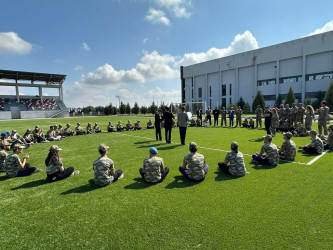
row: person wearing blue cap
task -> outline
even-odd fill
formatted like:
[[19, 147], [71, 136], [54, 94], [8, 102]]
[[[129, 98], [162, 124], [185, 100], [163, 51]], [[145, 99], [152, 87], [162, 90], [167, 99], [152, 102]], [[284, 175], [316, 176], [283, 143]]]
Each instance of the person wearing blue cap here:
[[169, 172], [169, 168], [165, 167], [164, 166], [163, 160], [161, 157], [157, 157], [158, 150], [154, 147], [151, 147], [149, 151], [150, 155], [149, 157], [144, 160], [143, 164], [143, 168], [140, 168], [139, 171], [142, 177], [146, 182], [151, 183], [158, 183], [163, 182], [164, 178], [165, 179]]
[[12, 144], [11, 143], [11, 140], [8, 140], [7, 136], [7, 132], [2, 132], [1, 135], [0, 146], [4, 145], [8, 143]]

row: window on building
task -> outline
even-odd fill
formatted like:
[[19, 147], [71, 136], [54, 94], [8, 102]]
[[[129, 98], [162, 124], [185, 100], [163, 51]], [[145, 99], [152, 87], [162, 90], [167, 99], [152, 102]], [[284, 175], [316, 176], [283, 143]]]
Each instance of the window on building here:
[[257, 82], [257, 86], [261, 86], [274, 85], [276, 84], [276, 79], [269, 79], [265, 80], [258, 80]]
[[229, 95], [232, 95], [232, 84], [230, 84], [229, 87], [229, 93], [230, 91]]
[[198, 98], [202, 98], [202, 88], [198, 88]]
[[210, 85], [209, 94], [210, 98], [212, 95], [212, 89]]
[[333, 72], [324, 72], [322, 73], [307, 74], [306, 76], [306, 80], [308, 81], [317, 80], [328, 79], [333, 78]]
[[229, 99], [229, 104], [233, 103], [232, 102], [232, 98]]
[[226, 107], [226, 98], [222, 98], [222, 107]]
[[212, 100], [210, 98], [210, 107], [212, 107]]
[[226, 85], [224, 85], [226, 84], [222, 85], [222, 96], [226, 96]]
[[194, 91], [192, 87], [192, 100], [194, 97]]

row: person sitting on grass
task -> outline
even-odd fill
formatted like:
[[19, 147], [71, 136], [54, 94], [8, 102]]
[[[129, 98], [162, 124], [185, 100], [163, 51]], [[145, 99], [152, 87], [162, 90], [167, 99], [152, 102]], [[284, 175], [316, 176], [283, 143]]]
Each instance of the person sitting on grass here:
[[[272, 143], [272, 136], [270, 135], [266, 135], [264, 138], [264, 144], [261, 149], [260, 153], [253, 154], [252, 157], [252, 158], [254, 162], [258, 162], [264, 165], [271, 165], [275, 166], [278, 165], [279, 161], [279, 158], [278, 149], [276, 145]], [[266, 155], [263, 154], [266, 153]]]
[[308, 144], [304, 146], [300, 146], [299, 149], [302, 149], [304, 153], [305, 152], [312, 154], [318, 154], [318, 155], [322, 154], [322, 153], [324, 146], [323, 141], [317, 136], [317, 132], [315, 130], [311, 130], [309, 134], [312, 140], [311, 143]]
[[292, 132], [294, 132], [294, 136], [297, 137], [303, 137], [308, 135], [308, 133], [306, 129], [305, 124], [304, 126], [301, 122], [297, 122], [296, 125], [296, 127], [294, 131]]
[[56, 131], [56, 135], [59, 136], [61, 136], [61, 138], [65, 138], [64, 130], [62, 124], [59, 124], [55, 131]]
[[126, 131], [130, 131], [134, 128], [133, 127], [131, 123], [129, 119], [128, 122], [126, 125]]
[[47, 180], [52, 181], [50, 182], [61, 180], [67, 178], [72, 175], [76, 175], [80, 173], [80, 170], [74, 171], [74, 167], [70, 167], [66, 168], [63, 167], [63, 161], [64, 159], [59, 157], [59, 153], [62, 149], [57, 146], [58, 145], [54, 145], [50, 147], [48, 155], [45, 161], [46, 168]]
[[206, 116], [203, 122], [203, 126], [205, 127], [208, 127], [208, 120]]
[[179, 170], [182, 174], [184, 176], [189, 180], [194, 181], [202, 181], [204, 180], [209, 168], [207, 164], [206, 163], [204, 156], [201, 154], [197, 153], [197, 145], [195, 142], [191, 142], [189, 145], [190, 154], [184, 157], [183, 162], [183, 166], [179, 166]]
[[38, 141], [34, 139], [34, 136], [31, 129], [27, 129], [24, 135], [23, 136], [23, 137], [27, 143], [33, 144], [37, 142]]
[[248, 120], [249, 119], [245, 118], [242, 124], [242, 127], [245, 128], [249, 128]]
[[147, 124], [147, 129], [154, 129], [154, 126], [150, 118]]
[[94, 128], [93, 129], [94, 133], [101, 133], [102, 132], [98, 124], [99, 123], [95, 123]]
[[78, 121], [76, 128], [75, 127], [76, 135], [85, 135], [86, 133], [87, 132], [83, 131], [83, 129]]
[[292, 134], [291, 132], [285, 132], [287, 133], [283, 133], [283, 139], [285, 140], [282, 145], [281, 148], [278, 148], [278, 152], [281, 160], [294, 161], [296, 154], [296, 144], [291, 140]]
[[202, 127], [202, 122], [200, 118], [197, 118], [196, 125], [198, 127]]
[[121, 121], [118, 121], [117, 128], [117, 132], [122, 132], [124, 129], [121, 123]]
[[67, 122], [66, 127], [64, 130], [64, 135], [67, 136], [73, 136], [74, 135], [74, 131], [72, 131], [70, 127], [72, 126], [70, 125], [72, 124], [68, 123]]
[[140, 121], [138, 121], [135, 123], [134, 130], [141, 130], [141, 126]]
[[191, 119], [190, 123], [190, 127], [195, 127], [196, 125], [196, 123], [194, 119]]
[[149, 157], [144, 160], [143, 164], [143, 168], [140, 168], [139, 171], [140, 174], [145, 181], [149, 183], [158, 183], [163, 182], [164, 178], [165, 179], [169, 172], [169, 168], [165, 167], [164, 169], [164, 166], [163, 159], [159, 157], [156, 156], [158, 152], [156, 148], [155, 147], [151, 147], [149, 151], [150, 155]]
[[9, 142], [5, 141], [3, 145], [2, 143], [0, 146], [0, 172], [5, 172], [5, 166], [4, 168], [6, 158], [8, 155], [8, 153], [6, 153], [10, 150], [11, 144]]
[[[246, 170], [243, 155], [242, 153], [238, 151], [238, 143], [236, 142], [232, 142], [230, 146], [230, 147], [232, 151], [227, 154], [225, 158], [224, 162], [219, 162], [218, 164], [218, 168], [223, 172], [228, 175], [239, 177], [245, 176]], [[230, 165], [226, 165], [229, 163], [230, 161]]]
[[115, 128], [112, 124], [111, 121], [110, 121], [107, 127], [107, 131], [110, 132], [115, 132]]
[[7, 177], [18, 177], [27, 176], [35, 173], [43, 171], [41, 169], [37, 169], [26, 162], [29, 157], [27, 153], [23, 158], [22, 163], [18, 155], [22, 153], [24, 146], [20, 144], [15, 144], [12, 146], [13, 152], [13, 153], [8, 155], [6, 158], [4, 167]]
[[328, 132], [329, 132], [328, 136], [326, 136], [322, 135], [324, 145], [324, 149], [327, 150], [333, 151], [333, 125], [330, 125], [328, 128]]
[[253, 118], [250, 118], [249, 124], [249, 128], [254, 129], [254, 123]]
[[58, 141], [62, 139], [61, 136], [57, 136], [55, 130], [54, 131], [54, 126], [50, 126], [50, 128], [47, 133], [46, 137], [48, 141]]
[[93, 134], [94, 133], [91, 123], [89, 123], [87, 124], [86, 133], [89, 134]]
[[34, 139], [36, 139], [38, 143], [50, 142], [48, 140], [47, 141], [42, 130], [38, 125], [36, 125], [34, 131], [33, 130]]
[[108, 156], [108, 151], [109, 147], [104, 144], [100, 144], [98, 148], [98, 150], [101, 156], [96, 159], [93, 163], [94, 177], [94, 181], [96, 185], [103, 187], [108, 185], [118, 180], [119, 179], [123, 178], [123, 171], [120, 169], [116, 171], [115, 171], [113, 159], [112, 161]]

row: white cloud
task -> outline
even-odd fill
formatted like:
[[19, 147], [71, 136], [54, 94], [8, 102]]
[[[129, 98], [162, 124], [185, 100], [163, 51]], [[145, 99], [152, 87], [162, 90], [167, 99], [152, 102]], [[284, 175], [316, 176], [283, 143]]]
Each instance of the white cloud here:
[[144, 45], [149, 39], [150, 38], [148, 38], [144, 38], [142, 42], [143, 42]]
[[90, 47], [88, 45], [86, 42], [83, 42], [81, 48], [82, 49], [86, 51], [91, 51]]
[[54, 59], [53, 62], [56, 63], [64, 63], [64, 61], [65, 60], [61, 59], [57, 58], [59, 59]]
[[327, 23], [322, 27], [318, 29], [317, 29], [313, 32], [307, 35], [308, 36], [315, 35], [317, 34], [326, 32], [331, 31], [333, 30], [333, 20], [331, 20], [331, 21]]
[[161, 8], [165, 8], [175, 16], [175, 17], [180, 18], [187, 18], [191, 16], [191, 14], [188, 9], [188, 7], [190, 7], [192, 5], [191, 0], [155, 0], [155, 3]]
[[75, 71], [80, 71], [84, 69], [83, 66], [79, 65], [76, 65], [74, 68]]
[[246, 31], [242, 34], [237, 34], [234, 39], [232, 43], [226, 48], [218, 49], [220, 48], [210, 48], [207, 52], [195, 53], [187, 53], [174, 65], [178, 67], [183, 66], [187, 66], [193, 64], [202, 62], [223, 57], [234, 54], [256, 49], [258, 48], [258, 43], [256, 39], [250, 31]]
[[0, 54], [6, 54], [4, 53], [15, 54], [27, 54], [31, 52], [33, 48], [33, 45], [28, 42], [25, 41], [19, 37], [17, 33], [13, 32], [0, 32]]
[[165, 12], [161, 10], [157, 10], [153, 8], [150, 8], [148, 11], [148, 13], [145, 18], [147, 20], [153, 23], [154, 24], [159, 24], [170, 25], [170, 20], [166, 17]]

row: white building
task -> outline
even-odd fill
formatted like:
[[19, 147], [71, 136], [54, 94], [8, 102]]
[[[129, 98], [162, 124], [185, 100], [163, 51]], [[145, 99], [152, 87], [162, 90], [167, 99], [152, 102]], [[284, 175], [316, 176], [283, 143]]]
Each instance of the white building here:
[[226, 107], [231, 103], [237, 103], [241, 97], [251, 105], [254, 97], [258, 90], [262, 91], [267, 105], [273, 105], [280, 93], [283, 101], [291, 86], [298, 102], [303, 102], [305, 98], [315, 98], [318, 91], [326, 91], [330, 83], [333, 79], [333, 31], [323, 33], [271, 46], [250, 51], [221, 58], [201, 63], [180, 68], [181, 76], [182, 102], [189, 102], [206, 101], [207, 105], [213, 107], [222, 105]]

